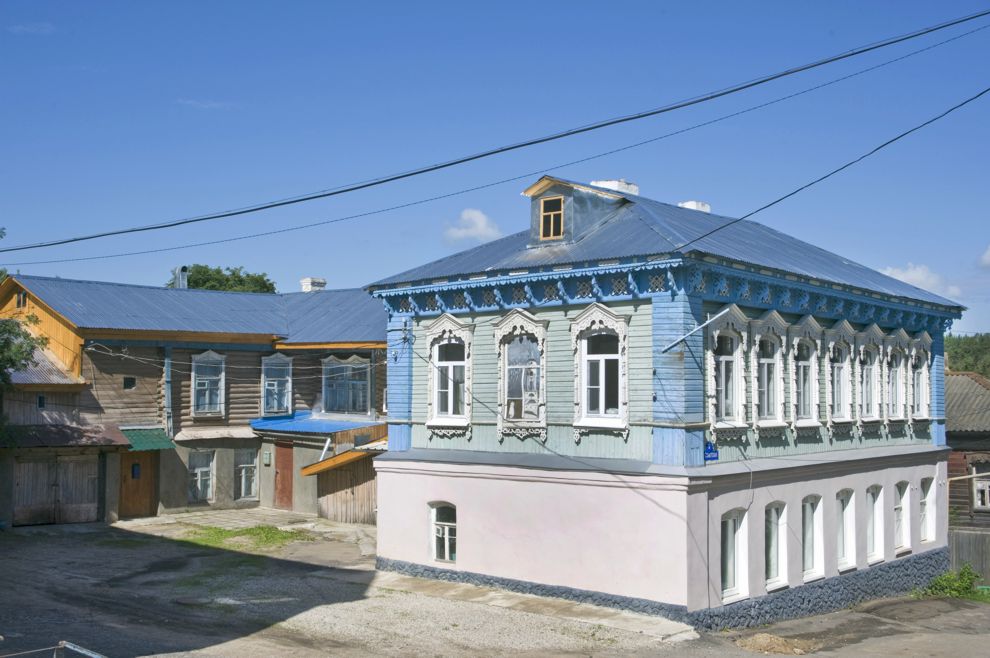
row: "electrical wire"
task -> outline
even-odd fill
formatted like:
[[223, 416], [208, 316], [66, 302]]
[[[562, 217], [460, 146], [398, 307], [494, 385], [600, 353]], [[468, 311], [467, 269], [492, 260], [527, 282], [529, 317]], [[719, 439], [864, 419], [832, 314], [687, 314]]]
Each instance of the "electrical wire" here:
[[667, 113], [711, 101], [793, 75], [894, 45], [990, 15], [990, 9], [977, 13], [876, 42], [802, 65], [790, 68], [715, 91], [659, 107], [592, 123], [554, 133], [399, 173], [316, 192], [224, 211], [153, 224], [106, 231], [74, 237], [0, 248], [0, 253], [5, 253], [63, 245], [113, 236], [166, 229], [190, 224], [223, 219], [340, 195], [441, 170], [501, 154]]
[[907, 59], [987, 29], [990, 25], [980, 27], [886, 61], [799, 91], [674, 131], [574, 160], [542, 168], [522, 174], [444, 194], [429, 197], [405, 203], [346, 216], [248, 234], [174, 246], [97, 255], [4, 263], [4, 267], [81, 262], [162, 253], [206, 246], [211, 246], [299, 231], [391, 212], [466, 194], [529, 178], [533, 176], [580, 164], [651, 144], [756, 111], [845, 81]]

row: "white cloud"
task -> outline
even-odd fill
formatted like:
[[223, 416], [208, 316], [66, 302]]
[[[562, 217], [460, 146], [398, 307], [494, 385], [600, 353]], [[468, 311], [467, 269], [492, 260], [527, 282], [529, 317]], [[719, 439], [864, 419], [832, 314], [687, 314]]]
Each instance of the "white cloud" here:
[[986, 250], [983, 254], [980, 260], [980, 265], [983, 267], [990, 268], [990, 246], [988, 246]]
[[960, 297], [963, 291], [957, 286], [946, 283], [942, 276], [933, 271], [926, 265], [922, 264], [916, 265], [909, 262], [905, 268], [887, 267], [881, 270], [884, 274], [937, 294], [953, 297]]
[[45, 22], [18, 24], [7, 26], [7, 31], [13, 34], [47, 36], [57, 31], [53, 24]]
[[183, 98], [175, 100], [177, 104], [201, 110], [216, 110], [229, 109], [235, 106], [231, 103], [222, 101], [218, 101], [206, 99], [187, 99]]
[[477, 209], [467, 208], [462, 211], [458, 222], [454, 225], [448, 225], [444, 232], [445, 239], [450, 242], [465, 240], [475, 240], [479, 242], [486, 242], [501, 237], [503, 233], [496, 224], [485, 213]]

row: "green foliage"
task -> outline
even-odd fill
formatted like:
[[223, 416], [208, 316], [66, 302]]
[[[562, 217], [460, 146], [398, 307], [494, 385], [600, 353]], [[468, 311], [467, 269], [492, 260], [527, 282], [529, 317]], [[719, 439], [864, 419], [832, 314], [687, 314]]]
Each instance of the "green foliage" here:
[[[188, 271], [188, 288], [197, 289], [223, 291], [245, 292], [276, 293], [275, 283], [269, 279], [266, 273], [255, 273], [245, 272], [243, 267], [212, 267], [201, 264], [193, 264]], [[171, 279], [165, 286], [169, 288], [175, 288], [175, 282]]]
[[968, 596], [974, 592], [975, 584], [981, 577], [969, 564], [965, 564], [957, 571], [949, 571], [934, 578], [926, 589], [922, 589], [921, 595], [929, 597], [938, 597], [959, 598]]
[[976, 372], [990, 379], [990, 333], [983, 333], [970, 336], [945, 336], [945, 349], [947, 357], [947, 367], [955, 372], [966, 371]]
[[[9, 386], [11, 382], [11, 372], [24, 369], [33, 363], [33, 353], [36, 348], [43, 347], [47, 344], [47, 338], [34, 336], [26, 329], [27, 325], [37, 324], [39, 319], [35, 316], [31, 315], [20, 319], [9, 318], [0, 320], [0, 386]], [[0, 269], [0, 283], [8, 276], [5, 270]]]

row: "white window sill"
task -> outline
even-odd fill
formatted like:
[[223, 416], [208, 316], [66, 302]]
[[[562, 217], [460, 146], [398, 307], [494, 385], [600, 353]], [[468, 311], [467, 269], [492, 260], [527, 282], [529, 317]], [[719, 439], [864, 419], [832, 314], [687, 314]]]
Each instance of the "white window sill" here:
[[224, 417], [224, 413], [220, 411], [212, 412], [198, 412], [194, 411], [190, 416], [194, 419], [207, 419], [222, 418]]
[[837, 569], [840, 574], [845, 573], [858, 569], [855, 563], [844, 562], [846, 563], [840, 563], [837, 565]]
[[871, 566], [880, 563], [884, 561], [884, 556], [872, 555], [874, 556], [867, 556], [867, 563]]
[[913, 415], [912, 420], [919, 421], [928, 421], [932, 419], [929, 416], [925, 415], [921, 415], [919, 416], [914, 416]]
[[764, 420], [760, 420], [756, 423], [758, 428], [783, 428], [787, 426], [787, 424], [785, 421], [773, 419], [766, 419]]
[[900, 557], [908, 555], [913, 552], [912, 548], [908, 546], [899, 547], [895, 548], [895, 557]]
[[574, 428], [602, 429], [623, 430], [627, 429], [628, 425], [626, 421], [619, 418], [605, 418], [585, 417], [574, 422]]
[[722, 420], [715, 423], [715, 429], [745, 429], [749, 426], [746, 423], [733, 421]]
[[853, 419], [845, 417], [840, 418], [832, 417], [830, 421], [834, 424], [851, 424], [853, 421]]
[[470, 421], [465, 417], [436, 417], [426, 423], [426, 428], [449, 428], [453, 427], [458, 428], [465, 428], [470, 425]]
[[877, 417], [865, 417], [860, 419], [860, 422], [865, 423], [874, 423], [881, 422], [883, 418]]
[[784, 589], [788, 587], [787, 581], [781, 578], [771, 580], [767, 581], [765, 588], [768, 593], [779, 590]]
[[807, 572], [803, 574], [803, 582], [808, 583], [824, 579], [824, 573], [816, 571], [814, 572]]
[[735, 591], [731, 591], [729, 592], [723, 592], [721, 604], [726, 605], [749, 598], [747, 593]]
[[795, 421], [795, 426], [799, 428], [804, 428], [821, 427], [820, 421], [813, 419], [800, 419]]

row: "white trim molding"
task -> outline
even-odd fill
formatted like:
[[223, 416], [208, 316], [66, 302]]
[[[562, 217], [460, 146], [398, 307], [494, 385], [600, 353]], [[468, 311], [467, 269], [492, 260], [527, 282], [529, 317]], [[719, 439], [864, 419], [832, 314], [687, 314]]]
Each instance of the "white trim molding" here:
[[[793, 427], [804, 426], [816, 426], [821, 424], [819, 388], [824, 330], [820, 324], [809, 314], [788, 328], [788, 347], [787, 354], [789, 383], [790, 387], [790, 401], [788, 415]], [[795, 356], [801, 342], [809, 342], [813, 347], [814, 353], [811, 357], [809, 381], [810, 385], [810, 413], [808, 418], [799, 419], [797, 392], [797, 364]]]
[[[708, 346], [705, 351], [706, 367], [706, 404], [712, 440], [716, 441], [716, 429], [740, 429], [746, 427], [745, 391], [745, 360], [743, 355], [749, 342], [749, 319], [734, 303], [722, 310], [724, 314], [708, 326]], [[715, 352], [717, 348], [718, 338], [723, 335], [729, 335], [736, 343], [734, 356], [733, 398], [733, 421], [719, 421], [717, 417], [716, 364]]]
[[[521, 309], [514, 309], [494, 324], [494, 336], [498, 358], [498, 410], [497, 427], [500, 440], [507, 436], [514, 436], [521, 439], [531, 436], [536, 436], [542, 441], [546, 441], [546, 338], [548, 322], [539, 320], [531, 314]], [[538, 418], [534, 420], [514, 419], [507, 419], [508, 407], [506, 391], [508, 380], [506, 349], [509, 343], [521, 336], [530, 336], [535, 340], [539, 351]]]
[[[448, 313], [444, 313], [430, 324], [425, 330], [429, 348], [427, 411], [426, 426], [432, 428], [459, 428], [465, 432], [470, 424], [472, 405], [471, 391], [472, 387], [472, 345], [474, 326], [460, 321]], [[464, 366], [465, 370], [464, 395], [464, 415], [437, 416], [435, 404], [437, 380], [436, 372], [437, 346], [446, 342], [461, 342], [464, 347]]]
[[[276, 353], [261, 358], [261, 381], [260, 404], [260, 414], [262, 417], [267, 416], [274, 416], [291, 414], [294, 409], [292, 367], [292, 358], [280, 353]], [[268, 411], [266, 407], [267, 378], [266, 373], [266, 367], [270, 365], [281, 366], [287, 366], [287, 379], [286, 390], [287, 408], [284, 410]]]
[[[750, 321], [751, 345], [749, 349], [750, 396], [750, 417], [753, 429], [758, 433], [760, 426], [768, 427], [782, 424], [784, 417], [783, 358], [785, 350], [788, 324], [776, 310], [769, 310], [758, 319]], [[759, 406], [759, 379], [761, 370], [759, 357], [760, 341], [765, 338], [775, 343], [774, 371], [771, 384], [774, 388], [775, 412], [772, 418], [760, 419]]]
[[[190, 396], [191, 407], [190, 412], [192, 417], [204, 417], [209, 418], [224, 417], [226, 413], [225, 376], [225, 355], [209, 350], [202, 353], [193, 355], [191, 359]], [[220, 368], [218, 398], [218, 409], [214, 411], [197, 411], [196, 393], [200, 377], [197, 373], [197, 366], [219, 364]]]
[[[372, 363], [370, 357], [363, 357], [353, 353], [349, 358], [343, 359], [335, 355], [331, 355], [321, 360], [322, 369], [320, 406], [324, 413], [333, 414], [344, 414], [350, 416], [374, 416], [374, 392], [372, 384]], [[327, 379], [327, 370], [334, 365], [343, 366], [360, 366], [365, 368], [365, 375], [367, 404], [365, 412], [335, 411], [326, 409]]]
[[[570, 329], [575, 370], [574, 399], [574, 424], [576, 428], [590, 428], [628, 432], [628, 387], [627, 383], [628, 341], [628, 331], [629, 317], [617, 314], [601, 303], [593, 303], [576, 316], [571, 322]], [[617, 416], [593, 416], [586, 413], [584, 389], [586, 377], [584, 363], [587, 338], [601, 334], [610, 334], [616, 336], [618, 340], [619, 400]], [[575, 430], [576, 441], [579, 441], [579, 433]]]
[[[856, 331], [847, 320], [843, 319], [834, 323], [832, 327], [825, 331], [825, 341], [826, 349], [822, 362], [826, 368], [824, 376], [825, 388], [825, 415], [827, 427], [831, 435], [837, 423], [852, 423], [856, 415], [854, 410], [855, 404], [854, 388], [856, 379], [854, 375], [854, 367], [856, 348]], [[834, 395], [832, 365], [831, 360], [835, 349], [841, 349], [845, 355], [844, 372], [845, 396], [841, 402], [846, 407], [845, 414], [837, 417], [833, 414], [832, 403]]]
[[[854, 400], [855, 421], [861, 429], [864, 422], [881, 422], [884, 399], [882, 393], [885, 378], [882, 366], [885, 360], [884, 355], [883, 342], [885, 335], [881, 329], [874, 323], [856, 334], [856, 357], [854, 361], [854, 380], [856, 384], [856, 392]], [[874, 353], [875, 357], [873, 382], [874, 408], [880, 413], [870, 416], [864, 416], [861, 406], [863, 393], [861, 389], [862, 371], [861, 361], [868, 351]]]

